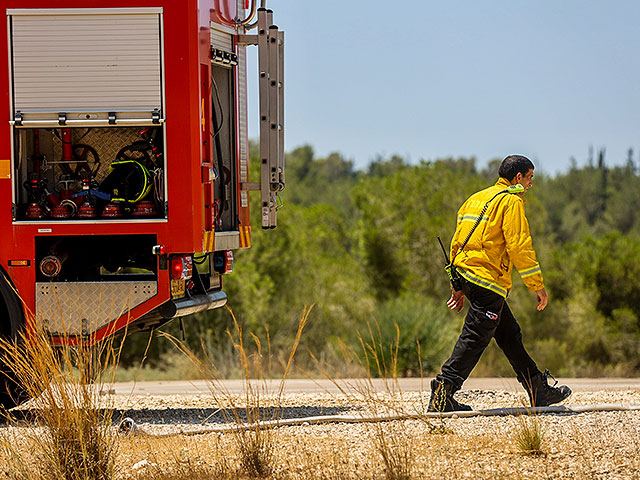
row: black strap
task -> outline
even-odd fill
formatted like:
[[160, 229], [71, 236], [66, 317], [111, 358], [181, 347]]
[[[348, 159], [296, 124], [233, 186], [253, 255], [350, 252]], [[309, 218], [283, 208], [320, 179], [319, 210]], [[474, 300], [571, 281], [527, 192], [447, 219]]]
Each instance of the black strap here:
[[497, 193], [488, 201], [487, 201], [469, 233], [460, 247], [454, 256], [451, 261], [451, 265], [453, 266], [454, 261], [458, 254], [458, 253], [462, 251], [467, 244], [475, 230], [478, 226], [487, 210], [491, 202], [498, 196], [505, 193], [509, 193], [508, 189], [504, 190]]

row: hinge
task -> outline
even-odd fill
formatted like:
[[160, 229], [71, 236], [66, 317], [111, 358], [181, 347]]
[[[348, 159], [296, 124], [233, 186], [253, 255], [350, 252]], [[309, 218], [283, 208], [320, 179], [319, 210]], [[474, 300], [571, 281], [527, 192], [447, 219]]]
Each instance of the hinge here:
[[237, 35], [237, 44], [243, 46], [253, 45], [257, 45], [258, 43], [258, 35], [244, 35], [240, 34], [242, 35]]
[[237, 66], [238, 62], [238, 58], [236, 54], [215, 48], [211, 48], [211, 60], [213, 63], [225, 66]]
[[240, 182], [241, 191], [257, 191], [261, 190], [261, 183], [259, 182]]

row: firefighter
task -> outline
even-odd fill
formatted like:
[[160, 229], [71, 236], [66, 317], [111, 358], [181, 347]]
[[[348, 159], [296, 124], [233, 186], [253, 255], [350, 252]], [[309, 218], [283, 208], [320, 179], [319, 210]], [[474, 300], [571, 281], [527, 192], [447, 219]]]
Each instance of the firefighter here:
[[451, 263], [459, 281], [454, 283], [460, 290], [452, 289], [452, 294], [446, 305], [452, 310], [460, 313], [467, 297], [469, 305], [463, 328], [450, 357], [443, 365], [440, 373], [431, 382], [431, 396], [428, 411], [472, 410], [469, 406], [457, 402], [453, 396], [462, 386], [493, 337], [516, 372], [518, 380], [527, 391], [532, 406], [546, 406], [563, 401], [572, 393], [568, 386], [555, 387], [548, 384], [549, 371], [541, 372], [524, 347], [520, 328], [506, 301], [511, 285], [512, 266], [516, 267], [527, 287], [537, 295], [537, 310], [541, 311], [547, 306], [548, 296], [544, 287], [542, 274], [533, 247], [525, 212], [523, 195], [532, 185], [534, 165], [527, 157], [512, 154], [503, 160], [499, 169], [499, 178], [495, 185], [476, 193], [466, 200], [458, 212], [456, 231], [451, 244]]

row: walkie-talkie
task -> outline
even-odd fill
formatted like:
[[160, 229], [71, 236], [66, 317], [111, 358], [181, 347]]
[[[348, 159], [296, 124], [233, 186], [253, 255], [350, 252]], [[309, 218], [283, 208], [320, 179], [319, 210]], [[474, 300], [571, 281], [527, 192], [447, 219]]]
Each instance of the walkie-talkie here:
[[442, 249], [445, 261], [445, 266], [444, 268], [450, 280], [451, 285], [454, 291], [458, 292], [462, 290], [462, 280], [454, 266], [451, 263], [447, 254], [444, 246], [439, 236], [437, 238], [440, 245]]

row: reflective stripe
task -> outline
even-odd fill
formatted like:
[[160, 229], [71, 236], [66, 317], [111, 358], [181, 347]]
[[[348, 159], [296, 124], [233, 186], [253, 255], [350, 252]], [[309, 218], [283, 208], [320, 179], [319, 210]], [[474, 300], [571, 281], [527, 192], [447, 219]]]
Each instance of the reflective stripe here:
[[540, 272], [541, 272], [541, 268], [538, 264], [537, 266], [520, 272], [521, 277], [524, 278], [534, 275]]
[[507, 297], [507, 291], [499, 286], [486, 280], [482, 279], [471, 274], [459, 267], [455, 267], [463, 277], [464, 277], [469, 281], [481, 287], [486, 288], [500, 295], [505, 298]]
[[[478, 220], [479, 216], [477, 215], [466, 215], [462, 216], [458, 216], [458, 221], [472, 221], [474, 222]], [[481, 220], [482, 221], [488, 221], [490, 217], [484, 216], [483, 216]]]

